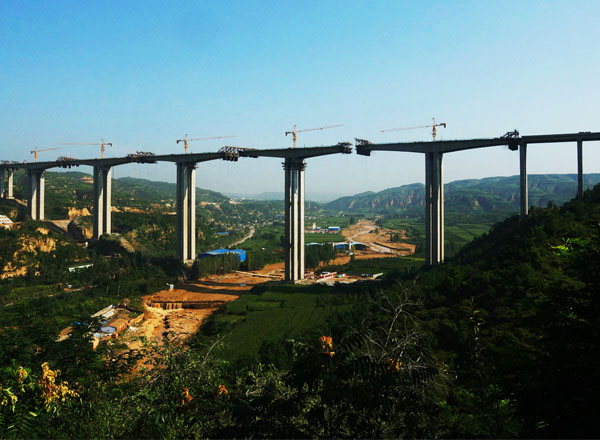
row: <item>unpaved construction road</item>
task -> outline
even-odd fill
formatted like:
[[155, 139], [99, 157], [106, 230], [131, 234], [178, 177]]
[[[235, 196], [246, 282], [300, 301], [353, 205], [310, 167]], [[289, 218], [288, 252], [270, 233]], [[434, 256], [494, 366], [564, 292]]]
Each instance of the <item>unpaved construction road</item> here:
[[347, 228], [344, 228], [341, 233], [348, 240], [363, 243], [368, 246], [371, 251], [377, 253], [381, 253], [391, 255], [400, 255], [402, 256], [414, 254], [416, 245], [400, 241], [391, 243], [390, 238], [392, 234], [399, 234], [401, 240], [406, 240], [407, 238], [405, 231], [400, 231], [379, 227], [372, 221], [363, 219]]

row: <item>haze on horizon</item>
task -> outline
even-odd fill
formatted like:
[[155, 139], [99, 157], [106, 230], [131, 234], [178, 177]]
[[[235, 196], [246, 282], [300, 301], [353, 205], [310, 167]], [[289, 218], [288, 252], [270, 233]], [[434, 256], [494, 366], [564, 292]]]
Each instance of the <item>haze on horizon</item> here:
[[[375, 142], [400, 142], [431, 139], [430, 129], [380, 133], [382, 129], [431, 124], [431, 116], [449, 125], [438, 132], [438, 139], [496, 137], [516, 128], [523, 134], [600, 131], [598, 116], [600, 62], [597, 56], [599, 1], [406, 2], [402, 1], [214, 2], [159, 2], [121, 3], [61, 1], [43, 3], [6, 0], [0, 3], [0, 131], [0, 160], [33, 160], [29, 150], [70, 142], [113, 142], [106, 156], [119, 156], [139, 150], [160, 154], [184, 152], [175, 141], [188, 133], [192, 137], [235, 135], [234, 139], [190, 143], [191, 152], [214, 151], [226, 144], [257, 148], [285, 148], [293, 142], [283, 134], [296, 124], [299, 129], [344, 123], [343, 127], [298, 134], [298, 146], [331, 145], [359, 137]], [[312, 194], [347, 195], [424, 181], [424, 157], [419, 154], [378, 152], [369, 157], [339, 155], [308, 160], [306, 188], [308, 198]], [[280, 160], [263, 158], [198, 164], [197, 186], [225, 193], [281, 192], [284, 183]], [[444, 181], [518, 174], [518, 153], [501, 147], [444, 155]], [[559, 145], [532, 145], [528, 150], [529, 174], [576, 173], [576, 146]], [[114, 169], [114, 177], [129, 176], [174, 182], [176, 168], [171, 164], [121, 166]], [[100, 156], [96, 147], [66, 147], [40, 154], [40, 160], [52, 160], [61, 155], [83, 158]], [[584, 173], [600, 172], [600, 144], [584, 143]]]

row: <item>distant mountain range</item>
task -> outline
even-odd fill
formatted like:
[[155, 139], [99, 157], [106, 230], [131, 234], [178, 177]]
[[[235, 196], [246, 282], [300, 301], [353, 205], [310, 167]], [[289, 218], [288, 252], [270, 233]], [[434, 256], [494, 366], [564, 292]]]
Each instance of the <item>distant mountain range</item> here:
[[[264, 192], [255, 194], [241, 193], [231, 193], [227, 192], [226, 195], [234, 199], [239, 200], [248, 199], [270, 201], [280, 200], [283, 201], [284, 199], [284, 195], [283, 191], [278, 192]], [[315, 202], [324, 203], [329, 202], [336, 199], [340, 197], [340, 194], [324, 193], [318, 193], [306, 192], [306, 200], [310, 200]]]
[[[467, 213], [480, 214], [492, 212], [515, 212], [519, 210], [519, 176], [511, 176], [453, 181], [445, 185], [445, 208], [447, 213]], [[374, 192], [369, 191], [351, 196], [340, 197], [330, 202], [321, 204], [325, 208], [343, 212], [398, 213], [411, 217], [422, 217], [424, 213], [424, 184], [416, 183]], [[168, 201], [174, 201], [176, 194], [176, 184], [129, 177], [113, 179], [113, 205], [118, 206], [142, 207], [148, 204], [164, 204]], [[62, 199], [59, 203], [47, 203], [47, 210], [64, 206], [91, 207], [91, 197], [92, 185], [91, 175], [79, 172], [48, 172], [46, 182], [47, 189], [46, 194], [47, 201]], [[528, 176], [530, 205], [544, 206], [550, 201], [557, 204], [561, 204], [575, 196], [577, 185], [577, 174], [544, 174]], [[228, 196], [218, 192], [205, 189], [197, 188], [197, 201], [218, 203], [231, 200]], [[278, 192], [265, 192], [248, 198], [259, 200], [283, 200], [283, 194]], [[17, 177], [15, 190], [19, 193], [18, 197], [25, 197], [26, 190], [25, 173]], [[600, 173], [584, 175], [584, 184], [587, 189], [600, 183]], [[319, 199], [313, 195], [310, 199], [315, 201]]]
[[[447, 213], [458, 212], [486, 213], [493, 211], [518, 211], [520, 202], [519, 175], [507, 177], [495, 177], [455, 181], [444, 185], [445, 208]], [[324, 205], [328, 209], [351, 212], [384, 212], [388, 211], [403, 212], [410, 216], [422, 216], [425, 196], [425, 189], [423, 184], [418, 183], [388, 189], [378, 192], [366, 192], [337, 199]], [[529, 203], [534, 206], [544, 206], [550, 201], [556, 204], [561, 204], [575, 196], [577, 188], [577, 174], [544, 174], [542, 175], [528, 175]], [[584, 179], [584, 188], [590, 188], [600, 182], [600, 174], [585, 174]]]

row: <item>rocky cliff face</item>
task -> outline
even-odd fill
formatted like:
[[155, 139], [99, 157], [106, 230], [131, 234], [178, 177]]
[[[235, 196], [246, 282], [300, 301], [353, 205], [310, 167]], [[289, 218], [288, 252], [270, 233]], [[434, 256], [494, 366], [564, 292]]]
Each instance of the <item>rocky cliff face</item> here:
[[80, 209], [78, 209], [74, 207], [69, 207], [68, 210], [68, 218], [71, 219], [71, 220], [81, 216], [89, 216], [91, 215], [90, 211], [86, 208]]
[[[473, 179], [450, 182], [444, 185], [446, 211], [475, 212], [485, 213], [495, 211], [511, 212], [518, 211], [520, 202], [519, 176], [493, 177], [481, 179]], [[368, 211], [373, 212], [390, 210], [403, 212], [407, 214], [422, 214], [420, 207], [424, 206], [425, 188], [423, 184], [412, 184], [394, 188], [390, 188], [376, 193], [368, 192], [337, 199], [325, 205], [329, 209], [344, 211]], [[544, 206], [550, 201], [556, 204], [562, 204], [576, 195], [577, 176], [573, 174], [558, 175], [554, 174], [529, 175], [529, 205]], [[584, 179], [584, 184], [587, 189], [600, 182], [600, 174], [585, 174]]]
[[57, 241], [53, 238], [48, 236], [49, 231], [44, 228], [37, 228], [37, 232], [42, 236], [30, 237], [19, 237], [18, 242], [18, 249], [14, 253], [11, 260], [3, 267], [0, 277], [2, 279], [25, 275], [31, 269], [38, 270], [38, 264], [31, 265], [28, 261], [30, 256], [35, 255], [41, 252], [48, 253], [55, 250]]

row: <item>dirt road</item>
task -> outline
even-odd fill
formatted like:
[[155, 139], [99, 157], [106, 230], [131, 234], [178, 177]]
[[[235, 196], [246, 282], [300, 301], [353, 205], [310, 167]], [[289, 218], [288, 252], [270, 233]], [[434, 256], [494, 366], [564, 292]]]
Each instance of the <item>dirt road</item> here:
[[249, 234], [240, 240], [236, 242], [229, 245], [229, 248], [233, 248], [233, 247], [238, 245], [244, 242], [249, 239], [253, 236], [255, 232], [255, 228], [253, 227], [251, 227]]
[[403, 230], [399, 231], [386, 228], [379, 227], [372, 221], [363, 219], [347, 228], [344, 228], [341, 233], [347, 240], [352, 241], [361, 242], [368, 246], [372, 252], [391, 255], [410, 255], [414, 254], [416, 245], [401, 241], [395, 242], [390, 241], [391, 234], [399, 234], [401, 240], [405, 240], [408, 238]]

